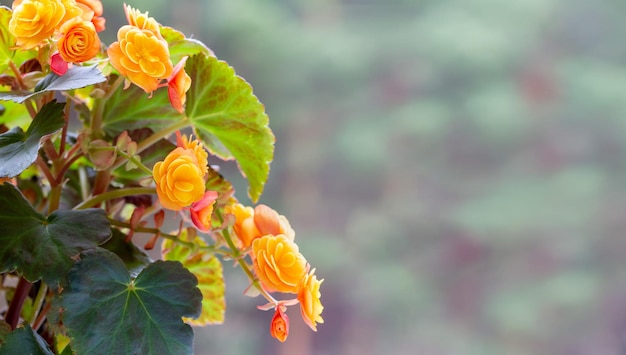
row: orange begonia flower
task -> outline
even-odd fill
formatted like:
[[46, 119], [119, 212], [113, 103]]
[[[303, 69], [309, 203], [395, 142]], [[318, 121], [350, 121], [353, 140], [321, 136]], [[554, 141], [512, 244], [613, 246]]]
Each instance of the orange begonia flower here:
[[186, 93], [189, 89], [191, 85], [191, 79], [184, 69], [187, 58], [185, 55], [174, 68], [172, 75], [168, 79], [168, 93], [170, 102], [173, 108], [181, 113], [185, 112], [183, 107], [186, 101]]
[[306, 273], [306, 260], [303, 255], [299, 252], [298, 246], [283, 235], [274, 236], [272, 235], [268, 235], [254, 240], [253, 245], [253, 263], [256, 274], [264, 288], [270, 292], [275, 291], [289, 293], [297, 293], [299, 284]]
[[60, 0], [24, 0], [13, 4], [13, 13], [9, 23], [9, 31], [16, 39], [16, 45], [24, 49], [31, 49], [42, 44], [52, 36], [57, 28], [61, 25], [66, 18], [67, 9]]
[[285, 216], [279, 214], [274, 210], [267, 206], [262, 204], [258, 205], [253, 209], [250, 207], [246, 207], [240, 204], [234, 204], [227, 209], [227, 213], [232, 213], [235, 217], [234, 231], [240, 241], [243, 249], [248, 248], [254, 240], [265, 235], [277, 235], [281, 234], [291, 241], [295, 239], [295, 233]]
[[160, 33], [160, 25], [153, 17], [149, 17], [148, 12], [143, 13], [136, 9], [135, 9], [128, 5], [125, 5], [124, 8], [127, 20], [130, 25], [138, 28], [143, 30], [147, 30], [151, 32], [158, 38], [162, 40], [163, 39]]
[[57, 44], [60, 56], [67, 62], [74, 63], [80, 63], [92, 59], [99, 52], [101, 44], [95, 28], [92, 22], [84, 21], [80, 17], [76, 17], [64, 23], [60, 28], [61, 36]]
[[208, 153], [204, 148], [202, 142], [196, 139], [194, 140], [181, 135], [179, 131], [176, 132], [177, 138], [177, 146], [185, 149], [189, 149], [193, 151], [196, 156], [198, 163], [198, 167], [203, 171], [203, 176], [208, 173]]
[[111, 44], [107, 52], [111, 63], [119, 72], [148, 93], [156, 90], [161, 80], [169, 77], [172, 73], [173, 69], [169, 56], [169, 52], [167, 43], [148, 30], [143, 30], [135, 26], [125, 25], [120, 28], [118, 32], [118, 41]]
[[156, 183], [156, 192], [163, 207], [168, 209], [177, 211], [198, 201], [202, 198], [205, 192], [205, 183], [201, 169], [199, 168], [195, 153], [190, 149], [185, 149], [178, 147], [168, 154], [164, 161], [156, 163], [153, 168], [153, 176]]
[[287, 315], [284, 311], [284, 306], [279, 305], [276, 309], [276, 311], [271, 321], [270, 328], [270, 334], [275, 338], [281, 342], [284, 342], [288, 336], [289, 332], [289, 319]]
[[103, 13], [103, 8], [102, 4], [100, 0], [75, 0], [79, 6], [87, 7], [92, 13], [93, 11], [93, 16], [88, 20], [92, 22], [97, 32], [102, 32], [105, 28], [105, 19], [102, 17]]
[[200, 230], [204, 232], [208, 232], [211, 228], [211, 218], [213, 210], [213, 206], [215, 201], [218, 197], [218, 193], [215, 191], [207, 191], [202, 198], [198, 201], [192, 204], [190, 208], [190, 214], [193, 224]]
[[321, 283], [325, 280], [317, 280], [317, 278], [314, 274], [316, 269], [313, 269], [310, 273], [305, 275], [300, 284], [297, 298], [300, 303], [301, 314], [305, 322], [313, 331], [317, 331], [316, 324], [319, 323], [325, 323], [321, 315], [324, 308], [320, 300], [321, 295], [319, 290]]

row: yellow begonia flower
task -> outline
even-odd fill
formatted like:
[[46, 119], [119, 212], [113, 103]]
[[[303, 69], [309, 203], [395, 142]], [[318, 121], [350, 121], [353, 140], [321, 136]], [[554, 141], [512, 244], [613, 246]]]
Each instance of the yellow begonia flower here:
[[96, 29], [92, 22], [84, 21], [80, 17], [76, 17], [68, 21], [61, 26], [60, 31], [62, 35], [58, 41], [57, 45], [59, 53], [65, 62], [76, 63], [80, 63], [91, 59], [96, 56], [100, 49], [100, 40], [97, 34]]
[[164, 161], [156, 163], [153, 168], [153, 176], [156, 183], [156, 189], [158, 197], [163, 207], [172, 210], [177, 211], [198, 201], [202, 198], [205, 192], [205, 183], [202, 172], [198, 165], [196, 155], [193, 150], [178, 147], [168, 154]]
[[103, 13], [103, 8], [102, 4], [100, 0], [75, 0], [80, 7], [84, 7], [82, 12], [85, 12], [85, 7], [94, 14], [90, 17], [92, 18], [86, 19], [93, 23], [96, 30], [96, 32], [102, 32], [105, 28], [105, 19], [102, 17]]
[[148, 12], [143, 13], [136, 9], [135, 9], [128, 5], [125, 5], [124, 8], [127, 20], [130, 25], [138, 28], [143, 30], [147, 30], [153, 33], [158, 38], [162, 40], [163, 39], [160, 33], [160, 26], [158, 22], [152, 17], [148, 17]]
[[303, 255], [299, 252], [298, 246], [283, 235], [268, 235], [254, 240], [253, 245], [253, 261], [256, 274], [264, 288], [271, 292], [275, 291], [287, 293], [297, 293], [299, 284], [306, 273], [306, 260]]
[[66, 18], [66, 14], [67, 10], [63, 2], [56, 0], [25, 0], [13, 3], [13, 13], [9, 23], [9, 31], [16, 39], [16, 45], [24, 49], [31, 49], [42, 44], [52, 36], [57, 28], [61, 25]]
[[305, 275], [299, 287], [297, 298], [300, 303], [301, 314], [305, 322], [313, 331], [317, 331], [316, 324], [319, 323], [325, 323], [321, 315], [324, 308], [320, 300], [321, 294], [319, 290], [321, 283], [325, 280], [317, 280], [317, 278], [314, 274], [316, 269], [313, 269], [310, 273]]
[[176, 132], [177, 138], [177, 146], [185, 149], [189, 149], [193, 151], [196, 156], [198, 163], [199, 168], [203, 171], [203, 176], [208, 173], [208, 153], [204, 148], [202, 143], [197, 139], [193, 140], [184, 136], [181, 135], [179, 131]]
[[169, 58], [169, 52], [167, 42], [156, 37], [153, 32], [129, 25], [125, 25], [120, 28], [118, 32], [118, 41], [113, 43], [108, 49], [107, 53], [110, 59], [110, 63], [125, 77], [148, 93], [150, 93], [157, 89], [161, 80], [169, 77], [173, 71], [173, 67]]

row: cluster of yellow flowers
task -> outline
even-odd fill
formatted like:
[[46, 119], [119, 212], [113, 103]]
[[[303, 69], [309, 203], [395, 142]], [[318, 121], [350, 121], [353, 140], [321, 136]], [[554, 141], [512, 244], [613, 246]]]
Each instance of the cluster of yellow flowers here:
[[[310, 266], [294, 241], [295, 233], [287, 219], [266, 205], [258, 205], [253, 209], [237, 203], [229, 208], [229, 212], [235, 216], [235, 224], [233, 228], [238, 238], [242, 249], [247, 250], [252, 260], [255, 273], [265, 291], [296, 294], [303, 320], [312, 330], [317, 331], [316, 323], [324, 323], [321, 315], [323, 308], [320, 299], [320, 286], [323, 280], [318, 280], [315, 274], [315, 269], [309, 270]], [[270, 330], [272, 335], [283, 342], [288, 334], [288, 318], [284, 312], [287, 305], [292, 305], [292, 301], [279, 301], [274, 305], [275, 313]]]
[[[299, 303], [302, 318], [312, 330], [317, 331], [317, 323], [324, 323], [321, 315], [323, 308], [320, 299], [320, 286], [323, 280], [318, 280], [315, 274], [315, 269], [310, 270], [310, 266], [294, 241], [295, 233], [286, 217], [262, 203], [254, 208], [237, 203], [226, 205], [226, 213], [234, 217], [233, 230], [237, 238], [237, 247], [251, 257], [254, 272], [264, 290], [269, 293], [277, 292], [295, 294], [297, 299], [271, 302], [269, 309], [274, 308], [275, 314], [271, 323], [270, 334], [281, 341], [285, 341], [289, 328], [289, 320], [285, 312], [287, 306]], [[191, 141], [178, 134], [178, 147], [168, 154], [165, 160], [154, 165], [153, 174], [160, 202], [163, 207], [171, 210], [178, 211], [189, 208], [193, 222], [199, 230], [210, 231], [214, 200], [218, 199], [215, 191], [205, 191], [205, 177], [207, 173], [207, 154], [200, 142], [196, 140]]]
[[23, 49], [31, 49], [51, 42], [53, 50], [50, 59], [51, 69], [57, 74], [62, 75], [67, 71], [68, 63], [81, 63], [92, 59], [100, 52], [101, 43], [97, 33], [105, 29], [105, 20], [102, 16], [103, 8], [100, 0], [15, 0], [12, 5], [13, 9], [13, 14], [9, 23], [9, 30], [16, 39], [16, 45]]

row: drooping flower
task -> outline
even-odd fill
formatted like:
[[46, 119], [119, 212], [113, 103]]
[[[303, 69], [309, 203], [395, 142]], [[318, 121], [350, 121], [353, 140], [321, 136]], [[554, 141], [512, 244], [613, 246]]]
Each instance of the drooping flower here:
[[302, 317], [305, 322], [313, 331], [317, 331], [316, 327], [317, 323], [325, 323], [321, 315], [324, 308], [320, 300], [321, 294], [319, 290], [321, 283], [325, 280], [320, 280], [318, 281], [315, 275], [315, 268], [311, 272], [305, 275], [300, 284], [297, 298], [300, 303], [300, 308]]
[[189, 89], [191, 85], [191, 79], [184, 69], [186, 61], [188, 57], [184, 56], [174, 68], [172, 74], [168, 79], [168, 94], [170, 102], [173, 108], [182, 114], [184, 111], [184, 105], [186, 101], [186, 93]]
[[197, 139], [192, 140], [191, 137], [182, 136], [179, 131], [176, 132], [177, 138], [177, 146], [185, 149], [189, 149], [193, 151], [196, 156], [198, 163], [199, 168], [203, 171], [203, 176], [208, 173], [208, 153], [204, 148], [202, 143]]
[[105, 22], [106, 22], [104, 17], [102, 17], [103, 13], [103, 8], [102, 4], [100, 0], [75, 0], [79, 7], [83, 8], [83, 12], [85, 12], [85, 8], [94, 13], [89, 20], [93, 23], [96, 30], [96, 32], [102, 32], [105, 28]]
[[177, 211], [198, 201], [202, 198], [205, 192], [205, 183], [202, 172], [198, 165], [196, 154], [190, 149], [186, 149], [178, 147], [168, 154], [164, 161], [156, 163], [153, 168], [153, 176], [156, 183], [156, 189], [158, 197], [163, 207], [172, 210]]
[[275, 291], [287, 293], [297, 293], [299, 284], [306, 273], [306, 260], [303, 255], [299, 252], [298, 246], [283, 235], [267, 235], [263, 237], [255, 239], [253, 243], [253, 263], [256, 274], [264, 288], [270, 292]]
[[283, 342], [287, 339], [289, 332], [289, 319], [284, 309], [286, 307], [279, 305], [276, 309], [275, 313], [271, 321], [270, 328], [270, 334], [275, 338], [281, 342]]
[[204, 232], [208, 232], [211, 228], [211, 218], [213, 210], [214, 202], [218, 197], [218, 193], [215, 191], [206, 191], [203, 197], [198, 201], [193, 203], [190, 208], [190, 214], [192, 221], [196, 227], [200, 230]]
[[243, 249], [248, 248], [254, 240], [265, 235], [277, 235], [281, 234], [291, 241], [294, 241], [295, 233], [285, 216], [279, 214], [274, 210], [267, 206], [262, 204], [258, 205], [253, 209], [252, 207], [247, 207], [238, 203], [231, 206], [227, 209], [227, 213], [232, 213], [235, 217], [234, 231], [240, 241]]
[[57, 44], [60, 56], [67, 62], [72, 63], [79, 63], [87, 61], [96, 56], [100, 49], [101, 43], [94, 26], [92, 22], [85, 21], [79, 17], [75, 17], [65, 22], [60, 28], [61, 35]]
[[9, 31], [16, 39], [16, 45], [24, 49], [31, 49], [42, 44], [52, 36], [54, 32], [62, 23], [66, 16], [66, 8], [62, 2], [58, 0], [25, 0], [13, 3], [13, 13], [9, 23]]

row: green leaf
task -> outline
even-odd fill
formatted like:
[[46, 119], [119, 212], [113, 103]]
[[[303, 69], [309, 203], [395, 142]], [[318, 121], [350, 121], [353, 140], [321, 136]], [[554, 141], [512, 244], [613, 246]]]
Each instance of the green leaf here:
[[114, 253], [119, 257], [120, 257], [132, 275], [135, 276], [141, 272], [145, 267], [151, 263], [150, 257], [143, 251], [138, 248], [131, 242], [126, 242], [126, 238], [127, 236], [118, 229], [112, 229], [112, 237], [105, 243], [100, 246]]
[[0, 177], [12, 177], [18, 175], [35, 161], [39, 150], [41, 138], [45, 136], [53, 133], [62, 128], [64, 123], [63, 112], [64, 104], [53, 101], [44, 105], [30, 125], [25, 134], [20, 127], [15, 127], [8, 131], [0, 135]]
[[19, 354], [42, 355], [53, 355], [53, 353], [48, 346], [45, 340], [41, 336], [34, 332], [30, 326], [26, 325], [25, 327], [19, 328], [7, 335], [1, 347], [0, 345], [0, 354]]
[[156, 90], [151, 97], [136, 85], [132, 85], [128, 88], [124, 90], [121, 86], [107, 101], [103, 113], [103, 128], [106, 133], [111, 136], [115, 136], [125, 130], [129, 130], [141, 128], [149, 128], [156, 131], [174, 122], [182, 119], [183, 115], [178, 112], [171, 107], [166, 89]]
[[206, 56], [214, 56], [213, 52], [203, 43], [197, 40], [185, 37], [183, 33], [173, 28], [165, 26], [161, 26], [160, 33], [167, 42], [169, 47], [170, 59], [175, 66], [183, 57], [198, 54], [202, 54]]
[[269, 165], [273, 158], [275, 137], [268, 126], [269, 119], [264, 111], [264, 107], [253, 94], [251, 86], [242, 78], [236, 75], [233, 68], [223, 61], [201, 55], [195, 55], [187, 62], [186, 69], [192, 80], [191, 87], [187, 94], [186, 112], [197, 134], [211, 152], [226, 160], [236, 158], [241, 172], [249, 181], [248, 193], [254, 203], [261, 195], [269, 173]]
[[12, 332], [12, 329], [10, 325], [5, 321], [1, 319], [0, 320], [0, 345], [2, 345], [6, 336]]
[[0, 75], [9, 67], [9, 63], [12, 61], [18, 66], [23, 62], [28, 59], [36, 57], [38, 51], [34, 50], [20, 50], [16, 51], [10, 48], [15, 47], [15, 39], [11, 34], [8, 27], [12, 14], [12, 10], [9, 8], [4, 6], [0, 6]]
[[[182, 245], [171, 240], [164, 240], [162, 244], [162, 255], [165, 260], [172, 260], [181, 262], [183, 266], [193, 273], [198, 280], [198, 286], [203, 295], [202, 304], [202, 311], [200, 316], [196, 319], [184, 319], [190, 324], [196, 326], [204, 326], [210, 324], [221, 324], [224, 320], [224, 313], [226, 308], [225, 297], [225, 289], [222, 264], [215, 255], [207, 251]], [[192, 242], [197, 246], [207, 246], [206, 242], [201, 238], [196, 236], [192, 237], [188, 230], [183, 230], [179, 238], [182, 240]]]
[[0, 92], [0, 100], [10, 100], [18, 103], [22, 103], [29, 98], [42, 93], [53, 91], [64, 91], [76, 89], [99, 83], [107, 80], [95, 64], [92, 66], [73, 66], [62, 76], [52, 73], [45, 76], [37, 85], [34, 92], [20, 91]]
[[75, 259], [81, 251], [95, 248], [109, 238], [111, 233], [109, 223], [103, 210], [99, 209], [89, 209], [78, 211], [69, 210], [55, 211], [47, 218], [35, 211], [17, 188], [10, 184], [6, 183], [0, 186], [0, 273], [15, 269], [31, 282], [41, 279], [53, 288], [62, 282], [67, 272], [73, 264]]
[[193, 329], [182, 321], [182, 317], [191, 317], [199, 315], [202, 295], [197, 288], [197, 279], [179, 263], [170, 261], [157, 261], [149, 265], [133, 280], [130, 276], [123, 263], [117, 256], [107, 251], [84, 253], [68, 275], [69, 284], [61, 295], [61, 307], [65, 310], [62, 316], [64, 324], [72, 341], [73, 350], [78, 354], [192, 354]]

